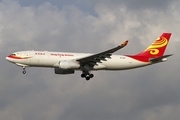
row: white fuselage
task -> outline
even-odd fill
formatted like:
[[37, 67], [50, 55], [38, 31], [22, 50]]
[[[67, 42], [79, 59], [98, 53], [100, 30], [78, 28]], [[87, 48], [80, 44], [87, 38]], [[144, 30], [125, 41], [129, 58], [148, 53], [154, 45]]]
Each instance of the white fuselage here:
[[[19, 66], [26, 67], [46, 67], [59, 68], [59, 65], [60, 61], [77, 60], [75, 59], [86, 57], [91, 55], [92, 54], [79, 53], [57, 52], [39, 51], [22, 51], [13, 53], [20, 57], [18, 58], [12, 58], [6, 57], [7, 60]], [[144, 66], [152, 64], [149, 62], [142, 62], [134, 59], [127, 56], [121, 55], [113, 55], [109, 58], [106, 58], [106, 60], [101, 60], [101, 63], [97, 63], [97, 65], [93, 65], [95, 66], [90, 70], [122, 70], [135, 68]], [[77, 68], [79, 69], [74, 69], [77, 70], [81, 70], [81, 68]]]
[[75, 70], [79, 70], [82, 71], [81, 77], [86, 79], [87, 80], [94, 77], [94, 75], [90, 72], [93, 70], [123, 70], [136, 68], [167, 61], [167, 57], [172, 56], [172, 55], [163, 55], [169, 40], [171, 33], [164, 33], [146, 49], [142, 52], [136, 55], [113, 55], [113, 53], [121, 49], [127, 45], [128, 41], [126, 41], [118, 46], [107, 50], [105, 51], [94, 54], [80, 53], [55, 52], [41, 51], [24, 51], [16, 52], [6, 57], [7, 60], [23, 68], [23, 72], [21, 73], [25, 74], [26, 72], [25, 68], [28, 67], [49, 67], [54, 68], [55, 75], [56, 74], [74, 74]]

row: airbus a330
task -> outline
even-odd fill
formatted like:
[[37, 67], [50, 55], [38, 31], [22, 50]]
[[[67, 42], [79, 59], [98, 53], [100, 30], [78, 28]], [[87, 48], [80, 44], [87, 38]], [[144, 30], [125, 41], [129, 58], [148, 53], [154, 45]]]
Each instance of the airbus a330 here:
[[168, 55], [164, 55], [165, 50], [170, 38], [171, 34], [172, 33], [163, 33], [159, 38], [154, 41], [147, 49], [140, 53], [136, 55], [113, 55], [113, 53], [127, 45], [128, 41], [126, 41], [120, 45], [111, 49], [96, 54], [76, 53], [59, 52], [39, 51], [23, 51], [15, 52], [5, 58], [9, 61], [23, 68], [23, 74], [27, 73], [26, 72], [25, 68], [28, 67], [47, 67], [54, 68], [55, 75], [56, 74], [74, 74], [75, 71], [78, 70], [82, 71], [81, 77], [86, 79], [87, 80], [94, 77], [94, 76], [91, 72], [91, 71], [102, 70], [123, 70], [136, 68], [155, 64], [156, 63], [167, 61], [167, 57], [171, 56], [172, 54]]

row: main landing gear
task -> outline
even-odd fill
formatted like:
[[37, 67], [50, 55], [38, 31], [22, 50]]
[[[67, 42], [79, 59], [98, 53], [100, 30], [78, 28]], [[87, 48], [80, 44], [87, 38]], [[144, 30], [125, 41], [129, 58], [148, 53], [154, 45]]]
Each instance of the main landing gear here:
[[87, 81], [91, 79], [89, 78], [93, 78], [95, 76], [88, 71], [83, 71], [81, 75], [81, 77], [86, 79]]
[[24, 66], [23, 69], [22, 73], [25, 74], [26, 74], [26, 71]]

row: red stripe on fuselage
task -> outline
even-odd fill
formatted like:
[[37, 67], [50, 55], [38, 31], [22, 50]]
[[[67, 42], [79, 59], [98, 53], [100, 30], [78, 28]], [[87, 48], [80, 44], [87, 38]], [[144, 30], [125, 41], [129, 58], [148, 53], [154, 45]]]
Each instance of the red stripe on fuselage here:
[[24, 59], [33, 58], [31, 57], [23, 57], [15, 56], [9, 55], [11, 56], [7, 56], [10, 58], [15, 59]]

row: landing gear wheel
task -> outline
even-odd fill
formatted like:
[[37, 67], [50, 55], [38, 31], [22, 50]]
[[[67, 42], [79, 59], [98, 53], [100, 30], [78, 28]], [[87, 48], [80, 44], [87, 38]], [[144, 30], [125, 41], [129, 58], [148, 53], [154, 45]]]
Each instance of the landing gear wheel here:
[[81, 77], [86, 79], [88, 81], [95, 76], [89, 72], [91, 71], [82, 71]]
[[83, 73], [84, 74], [81, 74], [82, 79], [83, 78], [87, 76]]
[[24, 74], [26, 74], [26, 71], [21, 72]]
[[95, 76], [92, 74], [90, 74], [89, 77], [92, 78]]
[[25, 67], [23, 65], [23, 72], [21, 73], [26, 74]]
[[89, 81], [90, 79], [90, 77], [86, 77], [86, 80]]

